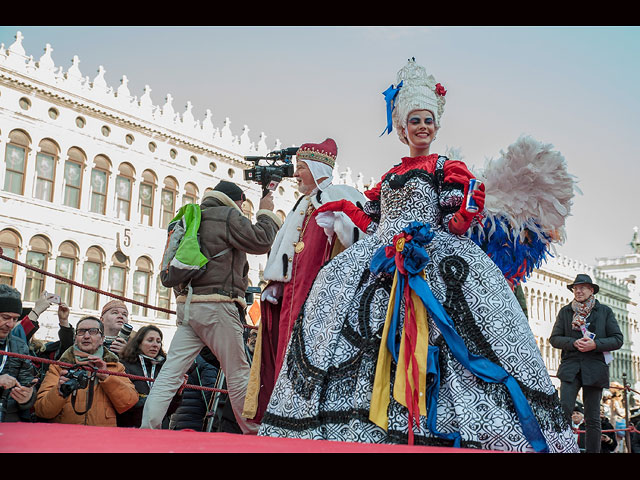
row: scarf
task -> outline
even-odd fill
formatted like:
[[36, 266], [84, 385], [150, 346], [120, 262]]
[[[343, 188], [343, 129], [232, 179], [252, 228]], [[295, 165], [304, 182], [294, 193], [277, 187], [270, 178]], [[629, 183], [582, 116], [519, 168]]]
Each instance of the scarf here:
[[585, 302], [579, 302], [575, 300], [572, 301], [571, 306], [574, 313], [572, 323], [572, 330], [581, 330], [584, 325], [585, 327], [585, 321], [591, 312], [592, 309], [595, 304], [595, 299], [592, 294]]
[[75, 361], [78, 363], [82, 363], [87, 361], [87, 356], [93, 355], [103, 359], [104, 351], [104, 347], [101, 345], [95, 353], [91, 354], [82, 351], [74, 344], [73, 350]]

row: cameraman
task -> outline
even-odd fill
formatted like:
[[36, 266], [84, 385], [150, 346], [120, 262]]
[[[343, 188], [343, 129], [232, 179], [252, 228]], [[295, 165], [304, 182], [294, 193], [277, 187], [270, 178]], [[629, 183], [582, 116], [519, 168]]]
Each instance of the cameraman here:
[[162, 420], [172, 399], [183, 382], [183, 378], [205, 344], [219, 361], [226, 378], [230, 401], [237, 421], [244, 434], [256, 434], [259, 426], [249, 423], [241, 416], [250, 372], [250, 366], [245, 348], [244, 331], [246, 302], [245, 296], [248, 286], [248, 254], [260, 255], [268, 252], [282, 223], [278, 216], [273, 213], [273, 197], [271, 192], [261, 199], [255, 225], [243, 214], [241, 207], [246, 199], [242, 189], [232, 182], [222, 181], [212, 191], [205, 194], [201, 203], [201, 218], [199, 233], [202, 251], [206, 253], [209, 259], [204, 274], [191, 281], [192, 295], [187, 304], [187, 295], [176, 290], [176, 331], [168, 351], [168, 357], [153, 386], [145, 404], [141, 428], [161, 428]]
[[98, 318], [91, 316], [86, 316], [78, 320], [74, 345], [66, 350], [60, 358], [60, 362], [73, 364], [75, 368], [69, 369], [52, 363], [40, 386], [35, 404], [35, 413], [38, 417], [51, 420], [56, 423], [101, 426], [116, 426], [116, 412], [121, 413], [135, 405], [138, 400], [137, 391], [129, 378], [105, 373], [94, 373], [93, 369], [125, 373], [124, 367], [118, 360], [117, 356], [104, 347], [104, 326]]

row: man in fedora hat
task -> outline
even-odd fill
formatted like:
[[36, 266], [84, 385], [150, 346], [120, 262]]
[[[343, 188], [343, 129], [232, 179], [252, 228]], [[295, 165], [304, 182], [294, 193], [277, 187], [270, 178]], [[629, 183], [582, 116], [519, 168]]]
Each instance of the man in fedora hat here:
[[574, 408], [578, 392], [582, 391], [586, 429], [585, 440], [585, 453], [599, 453], [601, 449], [601, 432], [600, 409], [603, 388], [609, 388], [609, 372], [610, 352], [619, 349], [623, 344], [623, 336], [611, 308], [600, 303], [594, 296], [600, 289], [587, 274], [578, 274], [572, 284], [566, 286], [574, 295], [574, 300], [560, 310], [548, 341], [555, 347], [562, 350], [561, 362], [556, 375], [561, 380], [560, 399], [565, 414], [568, 420]]

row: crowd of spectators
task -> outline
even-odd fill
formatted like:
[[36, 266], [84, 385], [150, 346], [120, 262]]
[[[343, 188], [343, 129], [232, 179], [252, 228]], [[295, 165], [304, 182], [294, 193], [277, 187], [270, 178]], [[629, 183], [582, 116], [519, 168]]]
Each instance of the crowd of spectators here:
[[[117, 300], [106, 303], [100, 317], [87, 315], [80, 318], [74, 328], [69, 323], [69, 307], [63, 303], [55, 304], [54, 296], [44, 292], [32, 308], [23, 308], [19, 290], [0, 284], [0, 350], [20, 354], [28, 358], [6, 355], [0, 357], [0, 422], [43, 422], [139, 428], [145, 401], [167, 357], [162, 332], [156, 325], [146, 325], [128, 335], [118, 334], [128, 328], [129, 312], [125, 303]], [[217, 358], [205, 346], [190, 369], [184, 384], [172, 401], [162, 425], [163, 429], [240, 432], [224, 390], [226, 386]], [[57, 341], [38, 340], [36, 333], [40, 329], [39, 316], [52, 306], [56, 306], [59, 325]], [[251, 340], [256, 334], [247, 330], [247, 356], [251, 360]], [[217, 411], [212, 410], [215, 392], [219, 392], [216, 398]], [[206, 387], [198, 390], [189, 386]]]

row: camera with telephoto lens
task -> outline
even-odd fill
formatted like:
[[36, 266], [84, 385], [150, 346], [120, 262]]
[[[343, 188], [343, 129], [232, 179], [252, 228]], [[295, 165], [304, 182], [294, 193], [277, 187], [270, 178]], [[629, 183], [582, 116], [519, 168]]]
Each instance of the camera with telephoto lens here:
[[[256, 163], [253, 168], [244, 170], [244, 180], [258, 183], [262, 186], [263, 196], [270, 191], [274, 191], [282, 179], [286, 177], [293, 177], [294, 173], [294, 166], [291, 160], [291, 156], [295, 155], [299, 147], [292, 147], [271, 152], [265, 156], [245, 156], [244, 159]], [[260, 165], [261, 160], [268, 164]]]
[[65, 376], [69, 379], [69, 380], [60, 386], [60, 392], [65, 399], [75, 391], [79, 389], [87, 388], [89, 384], [90, 377], [86, 370], [82, 369], [75, 370], [71, 368]]
[[127, 323], [124, 323], [121, 328], [117, 336], [117, 337], [121, 338], [125, 340], [125, 342], [128, 341], [128, 340], [133, 329], [133, 326]]

